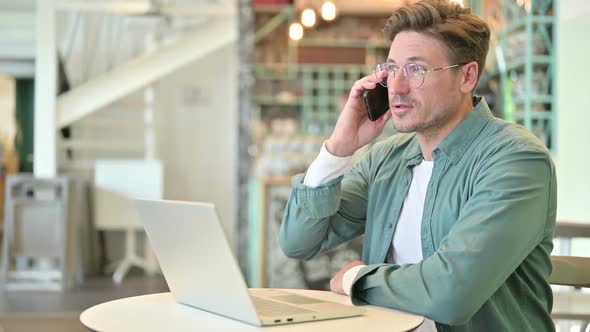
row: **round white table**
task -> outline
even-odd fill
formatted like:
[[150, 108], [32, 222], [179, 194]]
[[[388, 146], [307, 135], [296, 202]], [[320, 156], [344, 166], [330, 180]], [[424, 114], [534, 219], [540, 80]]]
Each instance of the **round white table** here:
[[[242, 331], [318, 331], [357, 332], [361, 331], [384, 332], [406, 331], [414, 329], [423, 322], [423, 317], [375, 306], [362, 306], [367, 309], [364, 315], [356, 317], [265, 327], [258, 327], [177, 303], [171, 293], [155, 294], [125, 298], [100, 304], [87, 309], [81, 314], [80, 319], [83, 324], [91, 330], [112, 332], [123, 331], [205, 331], [209, 332]], [[351, 303], [348, 297], [325, 291], [299, 290], [287, 290], [302, 295], [340, 303]]]

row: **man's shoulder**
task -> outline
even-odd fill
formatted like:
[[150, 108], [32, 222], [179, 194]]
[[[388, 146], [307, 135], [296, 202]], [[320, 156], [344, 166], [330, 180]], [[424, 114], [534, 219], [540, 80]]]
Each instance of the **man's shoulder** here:
[[506, 152], [531, 151], [535, 151], [543, 154], [550, 155], [550, 152], [547, 147], [545, 142], [530, 131], [521, 125], [509, 122], [502, 119], [495, 118], [485, 127], [481, 141], [482, 145], [486, 146], [490, 149], [500, 149]]

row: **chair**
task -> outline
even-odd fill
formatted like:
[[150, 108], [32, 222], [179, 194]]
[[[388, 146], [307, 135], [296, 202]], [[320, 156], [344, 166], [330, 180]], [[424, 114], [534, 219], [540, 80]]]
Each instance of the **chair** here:
[[0, 288], [8, 290], [62, 290], [72, 287], [75, 281], [77, 264], [77, 249], [74, 245], [76, 225], [72, 223], [68, 209], [70, 198], [70, 180], [65, 177], [39, 179], [30, 174], [10, 174], [6, 180], [5, 212], [2, 258], [0, 264]]
[[551, 258], [553, 265], [553, 271], [550, 277], [550, 284], [559, 285], [571, 286], [579, 288], [590, 288], [590, 257], [562, 256], [552, 256]]
[[[590, 257], [564, 256], [552, 256], [553, 271], [550, 277], [549, 282], [553, 285], [571, 286], [577, 288], [590, 288]], [[580, 331], [582, 332], [586, 330], [590, 324], [590, 294], [574, 290], [556, 290], [554, 293], [554, 303], [552, 313], [552, 317], [556, 320], [579, 320], [583, 322]], [[571, 238], [590, 238], [590, 224], [567, 222], [558, 222], [555, 234], [556, 238], [560, 239], [562, 252], [566, 254], [570, 254], [570, 242]], [[567, 324], [559, 326], [569, 331]]]
[[105, 231], [125, 231], [125, 251], [122, 259], [109, 266], [107, 270], [114, 270], [113, 281], [117, 284], [121, 283], [132, 266], [138, 267], [146, 271], [148, 275], [154, 274], [159, 268], [149, 245], [149, 241], [144, 241], [143, 255], [137, 254], [136, 241], [138, 237], [143, 231], [143, 225], [136, 210], [133, 200], [134, 198], [163, 199], [163, 163], [158, 160], [97, 160], [95, 166], [94, 218], [96, 230]]

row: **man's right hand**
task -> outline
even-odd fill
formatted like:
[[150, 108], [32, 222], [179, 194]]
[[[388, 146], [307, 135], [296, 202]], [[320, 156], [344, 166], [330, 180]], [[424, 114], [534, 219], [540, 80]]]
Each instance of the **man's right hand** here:
[[346, 103], [340, 115], [334, 130], [331, 136], [326, 142], [326, 149], [332, 154], [339, 157], [344, 157], [351, 156], [356, 151], [376, 139], [381, 133], [386, 123], [391, 117], [391, 111], [387, 111], [383, 116], [373, 122], [369, 120], [366, 108], [363, 99], [363, 94], [365, 90], [374, 89], [379, 82], [387, 76], [387, 72], [384, 71], [361, 78], [353, 85]]

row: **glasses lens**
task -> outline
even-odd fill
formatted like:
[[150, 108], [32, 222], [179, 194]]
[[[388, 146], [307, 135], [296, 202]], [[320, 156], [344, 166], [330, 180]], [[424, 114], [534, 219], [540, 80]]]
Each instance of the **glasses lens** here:
[[[377, 79], [380, 72], [387, 71], [387, 65], [384, 63], [380, 63], [382, 64], [378, 64], [375, 69], [375, 75]], [[387, 87], [387, 75], [386, 77], [382, 79], [379, 83], [384, 87]]]
[[419, 65], [413, 64], [408, 64], [404, 67], [407, 77], [409, 83], [412, 88], [418, 88], [422, 85], [424, 81], [425, 75], [424, 76], [425, 69]]

